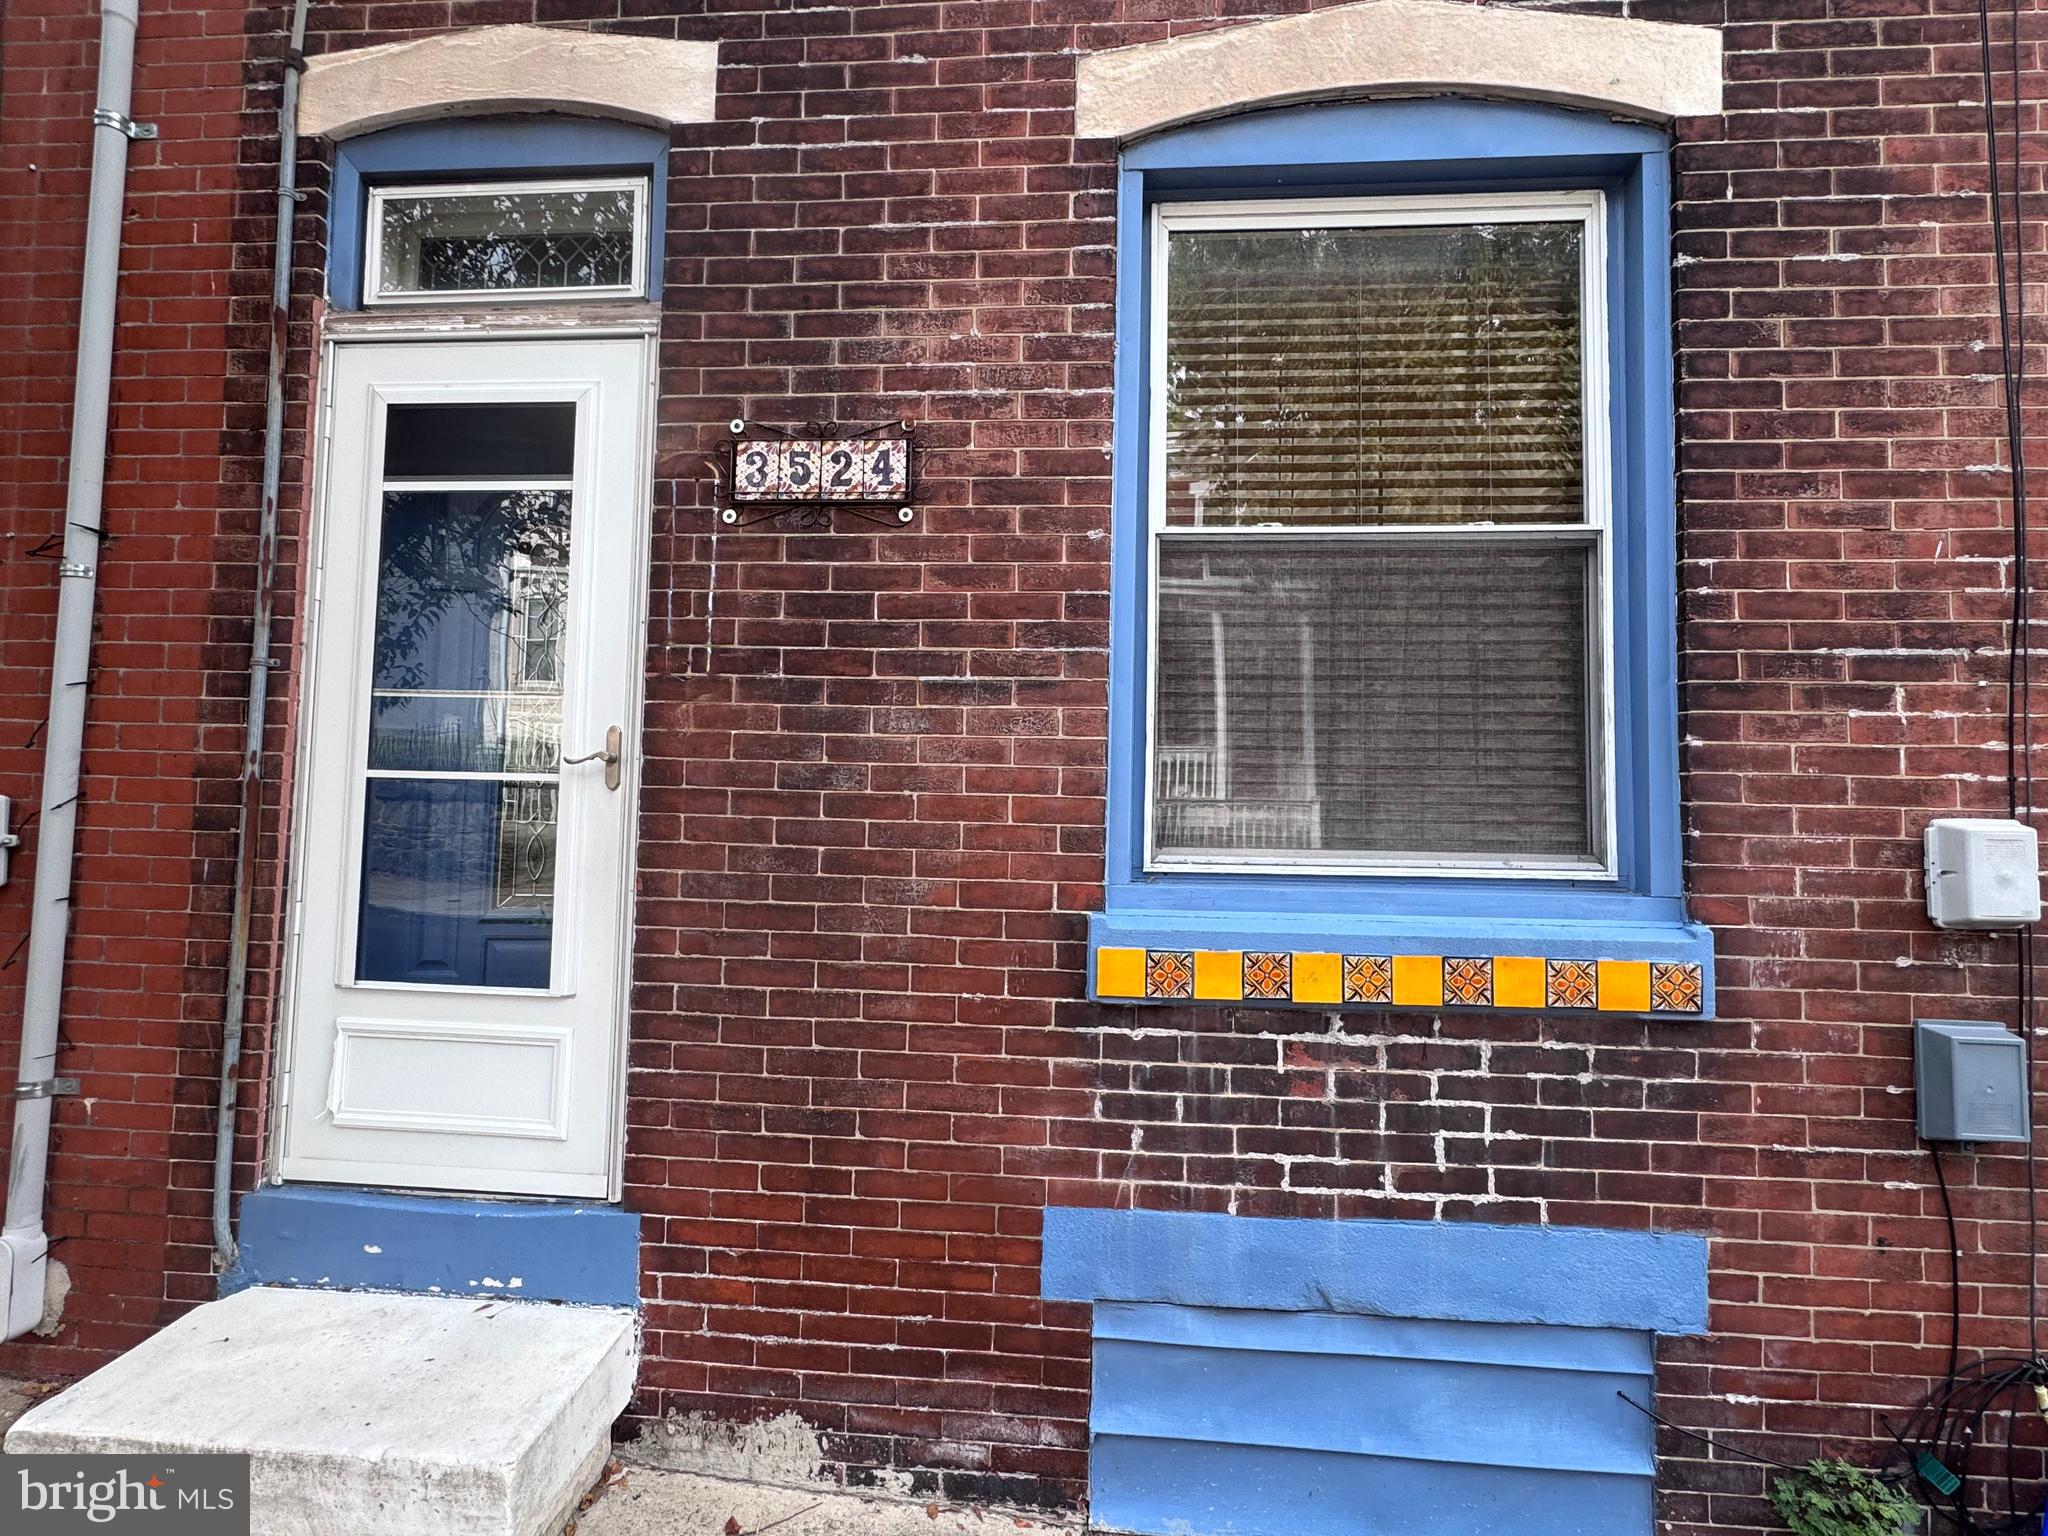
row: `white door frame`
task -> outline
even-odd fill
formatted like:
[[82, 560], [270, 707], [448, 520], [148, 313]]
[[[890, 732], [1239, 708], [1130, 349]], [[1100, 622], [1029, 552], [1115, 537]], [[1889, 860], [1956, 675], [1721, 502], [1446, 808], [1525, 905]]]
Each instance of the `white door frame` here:
[[[616, 1202], [622, 1191], [638, 844], [640, 772], [652, 555], [652, 486], [658, 379], [658, 317], [637, 315], [605, 323], [551, 322], [540, 316], [518, 316], [502, 324], [465, 316], [459, 326], [409, 315], [404, 323], [350, 324], [351, 317], [334, 316], [321, 340], [315, 393], [313, 469], [305, 530], [300, 622], [293, 642], [299, 654], [299, 689], [291, 724], [293, 776], [286, 806], [285, 934], [275, 1002], [271, 1085], [275, 1108], [263, 1136], [263, 1182], [284, 1182], [286, 1142], [295, 1101], [302, 1112], [322, 1094], [322, 1085], [292, 1081], [299, 1022], [296, 996], [308, 960], [303, 918], [308, 877], [302, 823], [319, 809], [308, 804], [315, 733], [307, 728], [323, 698], [317, 644], [335, 510], [331, 503], [335, 366], [343, 350], [368, 346], [431, 344], [469, 349], [498, 342], [592, 341], [637, 342], [640, 382], [634, 426], [638, 462], [630, 477], [632, 573], [622, 598], [631, 604], [633, 645], [627, 664], [626, 727], [620, 788], [625, 829], [621, 858], [614, 1016], [609, 1034], [610, 1070], [603, 1187], [577, 1194]], [[357, 1181], [392, 1188], [452, 1192], [445, 1181], [363, 1178]], [[358, 702], [344, 694], [326, 706], [354, 710]], [[565, 742], [564, 751], [587, 744]], [[491, 1190], [499, 1198], [517, 1191]]]

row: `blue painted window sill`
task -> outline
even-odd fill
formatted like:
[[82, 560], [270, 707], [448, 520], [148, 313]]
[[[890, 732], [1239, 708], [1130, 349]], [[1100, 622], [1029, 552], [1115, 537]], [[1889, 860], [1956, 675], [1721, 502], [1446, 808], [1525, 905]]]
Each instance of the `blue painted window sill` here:
[[1089, 996], [1104, 1002], [1154, 1004], [1567, 1011], [1699, 1019], [1713, 1014], [1713, 940], [1710, 930], [1685, 918], [1681, 903], [1647, 903], [1639, 915], [1598, 919], [1443, 915], [1425, 917], [1124, 909], [1092, 914], [1089, 932]]

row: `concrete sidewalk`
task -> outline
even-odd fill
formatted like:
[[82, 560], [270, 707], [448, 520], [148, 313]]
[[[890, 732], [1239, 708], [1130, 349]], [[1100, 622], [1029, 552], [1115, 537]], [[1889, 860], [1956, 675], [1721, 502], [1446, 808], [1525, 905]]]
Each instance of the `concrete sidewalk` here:
[[0, 1377], [0, 1438], [4, 1438], [6, 1432], [19, 1417], [34, 1403], [51, 1392], [52, 1388], [10, 1377]]
[[1080, 1536], [1084, 1524], [1025, 1512], [978, 1508], [862, 1494], [827, 1488], [791, 1488], [743, 1482], [622, 1462], [612, 1469], [591, 1504], [569, 1528], [574, 1536], [752, 1536], [772, 1530], [775, 1536], [1019, 1536], [1035, 1532], [1050, 1536]]

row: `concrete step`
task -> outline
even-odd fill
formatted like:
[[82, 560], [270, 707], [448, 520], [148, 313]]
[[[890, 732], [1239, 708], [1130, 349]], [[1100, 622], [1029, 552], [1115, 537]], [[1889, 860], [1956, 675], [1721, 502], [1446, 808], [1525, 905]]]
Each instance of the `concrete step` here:
[[198, 1308], [85, 1380], [28, 1410], [5, 1436], [11, 1453], [248, 1452], [252, 1457], [251, 1509], [257, 1536], [555, 1536], [604, 1466], [611, 1423], [629, 1399], [637, 1357], [636, 1319], [630, 1311], [491, 1300], [256, 1288]]

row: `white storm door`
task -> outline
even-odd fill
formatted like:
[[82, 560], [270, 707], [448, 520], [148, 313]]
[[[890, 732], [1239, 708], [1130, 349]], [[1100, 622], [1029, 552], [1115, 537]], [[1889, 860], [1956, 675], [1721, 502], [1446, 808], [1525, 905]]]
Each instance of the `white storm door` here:
[[625, 999], [631, 816], [646, 559], [648, 342], [625, 340], [339, 343], [329, 373], [325, 480], [295, 836], [298, 929], [278, 1166], [283, 1178], [603, 1199], [613, 1193]]

